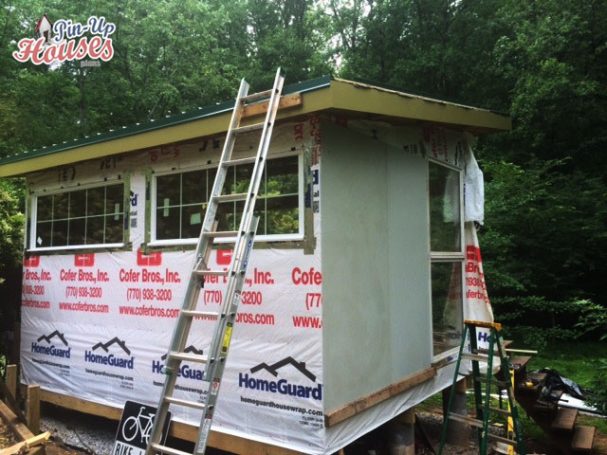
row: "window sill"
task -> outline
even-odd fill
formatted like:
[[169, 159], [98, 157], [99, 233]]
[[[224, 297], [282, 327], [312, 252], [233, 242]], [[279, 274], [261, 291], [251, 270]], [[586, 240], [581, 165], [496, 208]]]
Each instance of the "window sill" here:
[[27, 253], [38, 254], [36, 253], [52, 252], [75, 251], [92, 250], [115, 249], [122, 249], [126, 247], [126, 243], [113, 243], [111, 244], [83, 245], [66, 246], [56, 247], [43, 247], [30, 249], [26, 250]]
[[[278, 242], [301, 241], [305, 240], [303, 234], [282, 234], [278, 235], [260, 235], [255, 237], [255, 242]], [[154, 240], [148, 243], [148, 247], [160, 247], [183, 246], [195, 246], [199, 240], [195, 238], [193, 239], [185, 239], [163, 240]], [[214, 242], [215, 245], [226, 244], [232, 244], [236, 241], [236, 237], [232, 237], [228, 238], [217, 238]]]

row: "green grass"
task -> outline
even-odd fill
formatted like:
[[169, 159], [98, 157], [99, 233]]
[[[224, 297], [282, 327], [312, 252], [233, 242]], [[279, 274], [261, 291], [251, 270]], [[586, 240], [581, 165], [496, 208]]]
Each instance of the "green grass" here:
[[556, 342], [551, 344], [533, 356], [527, 367], [528, 371], [544, 368], [550, 368], [556, 370], [562, 375], [576, 382], [583, 388], [587, 388], [591, 387], [592, 381], [599, 372], [597, 368], [598, 359], [603, 359], [607, 360], [607, 342]]
[[[607, 362], [607, 342], [558, 342], [552, 343], [533, 356], [527, 367], [527, 372], [544, 368], [550, 368], [556, 370], [562, 375], [576, 382], [584, 389], [592, 387], [593, 380], [600, 374], [607, 374], [603, 369], [602, 373], [597, 367], [602, 359]], [[521, 420], [524, 435], [542, 441], [545, 437], [542, 430], [522, 411]], [[579, 423], [585, 425], [594, 425], [603, 434], [607, 434], [607, 419], [582, 415], [577, 418]], [[441, 393], [437, 393], [419, 405], [418, 409], [425, 411], [433, 411], [442, 407]], [[524, 344], [517, 342], [512, 347], [523, 349], [527, 348]], [[468, 405], [472, 404], [473, 400], [469, 396]]]
[[[533, 356], [527, 367], [527, 372], [543, 368], [550, 368], [557, 371], [563, 376], [568, 378], [579, 384], [584, 389], [592, 389], [594, 380], [600, 375], [606, 375], [607, 371], [598, 369], [602, 362], [607, 362], [607, 342], [554, 342]], [[594, 425], [603, 434], [607, 434], [607, 419], [587, 416], [580, 416], [578, 420], [581, 424]]]

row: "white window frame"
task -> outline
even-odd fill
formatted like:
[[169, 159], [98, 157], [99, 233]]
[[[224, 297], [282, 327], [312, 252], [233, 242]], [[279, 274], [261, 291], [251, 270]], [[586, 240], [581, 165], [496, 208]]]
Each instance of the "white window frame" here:
[[[430, 259], [428, 267], [429, 275], [429, 290], [430, 324], [430, 339], [432, 354], [432, 361], [436, 362], [457, 354], [460, 344], [438, 354], [434, 354], [433, 323], [432, 280], [432, 264], [437, 263], [454, 263], [459, 262], [461, 265], [461, 312], [462, 322], [464, 319], [464, 290], [465, 268], [464, 205], [464, 170], [443, 161], [437, 160], [432, 158], [428, 158], [427, 174], [428, 190], [428, 255]], [[429, 184], [430, 184], [430, 164], [439, 165], [451, 170], [458, 172], [459, 178], [459, 201], [460, 223], [460, 251], [432, 251], [431, 246], [431, 228]]]
[[57, 194], [63, 194], [75, 191], [84, 190], [121, 184], [123, 187], [123, 209], [122, 214], [124, 218], [128, 216], [127, 206], [124, 201], [124, 196], [128, 190], [125, 180], [119, 179], [109, 179], [105, 181], [79, 185], [71, 187], [54, 189], [49, 191], [35, 191], [30, 198], [30, 207], [29, 212], [31, 215], [30, 224], [28, 252], [43, 252], [91, 249], [123, 248], [125, 245], [124, 239], [125, 235], [125, 230], [123, 226], [123, 242], [96, 244], [67, 245], [63, 246], [39, 247], [36, 245], [37, 235], [37, 219], [38, 197], [43, 196], [51, 196]]
[[[179, 174], [193, 171], [209, 169], [217, 169], [217, 164], [200, 166], [184, 167], [177, 170], [173, 169], [154, 173], [151, 179], [150, 186], [151, 195], [150, 196], [151, 203], [150, 218], [150, 242], [147, 244], [152, 247], [195, 245], [198, 241], [198, 237], [185, 239], [156, 239], [157, 225], [157, 177], [161, 176]], [[277, 242], [284, 241], [300, 241], [304, 239], [304, 195], [304, 184], [303, 153], [301, 152], [279, 154], [273, 155], [267, 158], [266, 162], [281, 158], [297, 156], [298, 168], [298, 232], [285, 234], [256, 235], [255, 241]], [[214, 243], [218, 244], [223, 243], [234, 243], [235, 237], [230, 238], [217, 238]]]

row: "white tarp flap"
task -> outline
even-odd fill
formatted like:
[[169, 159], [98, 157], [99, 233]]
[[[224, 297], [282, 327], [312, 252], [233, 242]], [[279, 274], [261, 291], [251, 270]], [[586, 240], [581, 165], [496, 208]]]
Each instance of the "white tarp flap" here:
[[473, 135], [465, 134], [466, 142], [466, 146], [464, 182], [464, 218], [466, 222], [475, 221], [482, 225], [484, 222], [484, 181], [483, 174], [479, 167], [472, 150], [472, 144], [474, 141]]
[[[493, 322], [493, 313], [487, 291], [483, 269], [482, 258], [476, 230], [475, 226], [473, 222], [465, 222], [465, 229], [466, 254], [465, 269], [464, 319]], [[477, 329], [477, 341], [480, 347], [487, 348], [489, 331], [485, 329]]]

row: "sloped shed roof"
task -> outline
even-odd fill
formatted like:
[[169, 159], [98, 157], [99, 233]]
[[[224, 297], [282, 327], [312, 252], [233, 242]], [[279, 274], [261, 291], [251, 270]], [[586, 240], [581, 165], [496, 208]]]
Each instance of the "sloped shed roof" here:
[[[321, 111], [335, 111], [352, 115], [364, 115], [395, 120], [431, 122], [448, 126], [468, 129], [478, 134], [511, 129], [511, 121], [508, 116], [488, 110], [392, 90], [357, 82], [329, 77], [317, 79], [287, 86], [282, 94], [292, 94], [291, 108], [279, 111], [278, 120]], [[76, 162], [128, 152], [220, 133], [226, 131], [234, 102], [230, 100], [193, 111], [82, 138], [34, 150], [13, 154], [0, 159], [0, 177], [15, 176]]]

